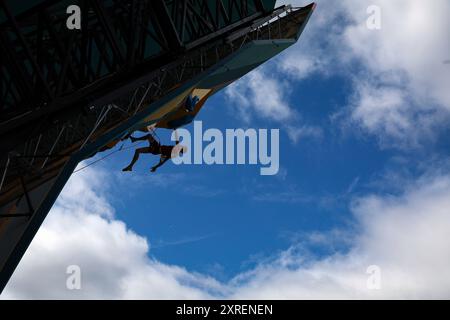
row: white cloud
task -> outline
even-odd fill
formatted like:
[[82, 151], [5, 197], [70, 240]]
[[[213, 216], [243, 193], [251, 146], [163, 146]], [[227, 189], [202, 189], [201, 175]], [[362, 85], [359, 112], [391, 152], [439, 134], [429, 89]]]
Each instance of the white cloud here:
[[290, 125], [286, 126], [286, 131], [288, 135], [292, 142], [296, 143], [302, 139], [305, 138], [310, 138], [319, 139], [323, 137], [323, 131], [321, 127], [315, 126], [305, 125], [295, 126]]
[[297, 143], [301, 138], [321, 138], [323, 133], [320, 127], [307, 124], [302, 120], [299, 112], [289, 104], [290, 88], [289, 84], [275, 77], [269, 72], [270, 68], [263, 67], [251, 72], [236, 82], [227, 87], [225, 91], [226, 96], [230, 103], [234, 112], [238, 118], [248, 124], [252, 119], [267, 119], [275, 122], [286, 132], [289, 138], [293, 143]]
[[409, 95], [407, 89], [393, 85], [374, 84], [367, 81], [363, 81], [356, 86], [356, 91], [350, 101], [350, 119], [366, 132], [379, 137], [380, 144], [381, 146], [406, 148], [417, 147], [426, 142], [433, 142], [437, 137], [436, 132], [438, 132], [440, 127], [448, 121], [450, 115], [440, 109], [428, 104], [419, 105], [414, 102], [414, 98]]
[[295, 116], [296, 112], [290, 107], [286, 101], [288, 94], [287, 89], [283, 82], [273, 78], [261, 68], [260, 68], [243, 77], [243, 78], [227, 87], [225, 91], [227, 97], [232, 101], [232, 105], [237, 104], [234, 109], [243, 117], [243, 119], [248, 121], [256, 115], [256, 117], [272, 119], [276, 121], [286, 121]]
[[[353, 91], [348, 94], [353, 98], [345, 113], [346, 118], [356, 124], [369, 133], [378, 137], [382, 144], [404, 148], [418, 145], [436, 138], [438, 132], [437, 128], [448, 125], [450, 118], [450, 72], [445, 62], [450, 56], [450, 39], [448, 35], [450, 24], [447, 14], [450, 10], [450, 2], [443, 0], [426, 1], [418, 0], [403, 0], [393, 1], [385, 0], [371, 1], [349, 0], [333, 2], [318, 0], [318, 6], [302, 39], [300, 45], [289, 51], [279, 65], [281, 71], [298, 79], [302, 79], [314, 73], [324, 75], [336, 74], [353, 77]], [[367, 8], [375, 4], [381, 8], [381, 30], [368, 30], [366, 23], [368, 17]], [[305, 5], [309, 1], [294, 1], [294, 5]]]
[[[450, 241], [447, 234], [450, 229], [450, 175], [425, 176], [406, 187], [402, 194], [396, 196], [386, 195], [369, 195], [356, 200], [352, 207], [356, 221], [356, 234], [345, 240], [351, 245], [347, 252], [334, 253], [324, 258], [315, 258], [305, 253], [301, 245], [294, 245], [273, 260], [262, 263], [254, 269], [239, 275], [228, 283], [221, 283], [211, 277], [186, 271], [184, 268], [170, 265], [148, 258], [149, 245], [147, 240], [128, 229], [124, 223], [114, 218], [114, 211], [101, 194], [107, 187], [108, 181], [97, 168], [74, 175], [36, 237], [7, 287], [2, 298], [116, 298], [175, 298], [188, 299], [211, 298], [291, 299], [308, 298], [450, 298]], [[82, 291], [71, 291], [66, 289], [66, 267], [74, 264], [80, 266], [82, 271]], [[366, 270], [369, 265], [378, 265], [381, 269], [381, 290], [367, 290], [366, 283], [368, 277]], [[328, 244], [319, 234], [315, 233], [311, 237], [315, 244]], [[332, 234], [344, 234], [337, 230], [333, 230]]]
[[[234, 294], [238, 297], [259, 299], [282, 298], [288, 299], [299, 298], [342, 299], [387, 298], [391, 299], [440, 298], [448, 299], [450, 295], [450, 241], [447, 236], [450, 225], [450, 176], [435, 178], [425, 177], [408, 188], [403, 195], [397, 197], [381, 196], [367, 196], [355, 202], [353, 209], [358, 222], [358, 236], [352, 240], [352, 247], [347, 254], [336, 254], [323, 259], [314, 260], [302, 259], [295, 250], [288, 252], [274, 263], [264, 265], [241, 278], [247, 283]], [[368, 277], [366, 271], [369, 265], [378, 265], [381, 269], [381, 290], [369, 290], [366, 285]]]
[[[342, 5], [338, 2], [332, 4], [328, 1], [320, 1], [315, 1], [318, 5], [300, 39], [296, 45], [290, 48], [282, 54], [282, 59], [277, 60], [278, 66], [283, 73], [296, 80], [302, 80], [314, 74], [327, 75], [335, 73], [343, 67], [342, 57], [339, 56], [342, 44], [340, 39], [346, 25], [342, 20], [340, 23], [334, 23], [338, 17], [345, 15], [342, 9]], [[305, 6], [313, 1], [303, 1], [295, 0], [293, 1], [278, 1], [276, 5], [290, 4], [296, 7]]]
[[443, 66], [443, 62], [450, 54], [450, 41], [448, 35], [450, 25], [447, 13], [450, 9], [450, 3], [445, 0], [438, 0], [425, 2], [420, 0], [377, 1], [377, 5], [381, 8], [382, 27], [380, 31], [369, 30], [363, 23], [367, 17], [365, 10], [369, 2], [347, 0], [345, 6], [346, 11], [351, 14], [354, 22], [344, 31], [344, 37], [346, 42], [352, 50], [351, 54], [361, 58], [372, 72], [377, 74], [385, 72], [396, 72], [405, 74], [411, 94], [422, 102], [436, 103], [450, 111], [450, 93], [447, 89], [450, 79], [450, 73]]
[[[448, 33], [450, 22], [445, 14], [450, 11], [450, 1], [436, 0], [429, 3], [421, 0], [375, 1], [346, 0], [334, 3], [319, 0], [317, 8], [299, 43], [285, 52], [281, 58], [277, 60], [280, 73], [258, 70], [254, 77], [265, 81], [267, 85], [261, 85], [249, 76], [227, 91], [228, 95], [235, 98], [233, 101], [245, 107], [243, 114], [248, 120], [253, 113], [277, 120], [289, 119], [290, 112], [281, 112], [289, 109], [288, 99], [292, 84], [286, 81], [285, 74], [291, 79], [302, 80], [314, 74], [323, 76], [338, 75], [354, 78], [352, 90], [348, 92], [349, 104], [342, 110], [339, 118], [347, 125], [356, 126], [364, 132], [377, 137], [382, 146], [405, 148], [417, 147], [432, 142], [439, 136], [440, 129], [446, 127], [450, 121], [450, 72], [446, 62], [450, 57], [450, 40]], [[366, 23], [368, 17], [367, 8], [374, 4], [381, 8], [381, 30], [368, 30]], [[306, 125], [298, 119], [290, 126], [299, 129]], [[306, 5], [310, 1], [292, 1], [294, 6]], [[252, 97], [269, 97], [266, 104]], [[290, 138], [295, 142], [295, 135], [290, 134]]]
[[[128, 229], [125, 223], [114, 218], [114, 211], [102, 194], [110, 182], [98, 167], [94, 170], [90, 168], [73, 175], [42, 227], [37, 234], [2, 296], [7, 299], [24, 298], [56, 298], [60, 299], [93, 298], [119, 299], [138, 298], [182, 298], [204, 298], [208, 296], [208, 290], [216, 290], [219, 285], [214, 279], [190, 273], [180, 267], [163, 264], [148, 257], [149, 245], [147, 240]], [[82, 290], [66, 290], [66, 268], [71, 265], [77, 265], [81, 268]]]

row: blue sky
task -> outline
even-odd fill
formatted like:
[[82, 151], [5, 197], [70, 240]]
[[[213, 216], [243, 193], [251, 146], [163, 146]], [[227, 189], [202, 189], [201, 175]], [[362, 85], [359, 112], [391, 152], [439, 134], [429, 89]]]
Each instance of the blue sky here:
[[[99, 216], [104, 220], [98, 222], [111, 238], [130, 242], [130, 249], [104, 244], [99, 247], [111, 251], [111, 256], [96, 262], [106, 270], [98, 283], [90, 273], [95, 265], [86, 268], [87, 287], [82, 293], [66, 292], [55, 285], [55, 292], [65, 297], [162, 298], [234, 297], [267, 298], [297, 298], [450, 297], [448, 228], [450, 224], [449, 130], [450, 116], [450, 66], [444, 63], [450, 56], [448, 20], [442, 12], [448, 12], [449, 2], [437, 0], [430, 4], [423, 1], [345, 1], [332, 7], [329, 1], [318, 1], [318, 8], [299, 43], [209, 100], [197, 118], [205, 128], [280, 128], [280, 170], [277, 176], [259, 176], [259, 166], [242, 165], [212, 166], [201, 165], [177, 166], [169, 162], [154, 175], [147, 171], [158, 160], [153, 155], [142, 156], [133, 173], [120, 172], [132, 157], [132, 149], [121, 152], [75, 175], [59, 202], [22, 263], [6, 294], [12, 297], [53, 296], [48, 292], [39, 291], [40, 282], [24, 294], [31, 264], [39, 254], [57, 253], [48, 234], [63, 237], [67, 232], [57, 218], [74, 212], [77, 202], [70, 194], [84, 196], [82, 189], [95, 207], [81, 205], [83, 214]], [[373, 264], [385, 270], [384, 290], [370, 292], [365, 289], [366, 267]], [[368, 30], [366, 24], [368, 6], [373, 4], [381, 8], [382, 30]], [[90, 243], [87, 239], [86, 245], [72, 251], [71, 257], [78, 257], [81, 265], [87, 259]], [[118, 267], [114, 265], [136, 249], [139, 269], [130, 268], [136, 256]], [[41, 263], [42, 273], [60, 269]], [[159, 130], [160, 139], [169, 143], [168, 133]], [[100, 232], [92, 238], [92, 243], [102, 243]], [[117, 281], [129, 284], [130, 289], [117, 288]], [[106, 277], [110, 270], [126, 276]], [[42, 278], [57, 282], [64, 277], [64, 273], [54, 279]], [[61, 258], [57, 265], [63, 269], [65, 261]], [[433, 276], [439, 269], [440, 279]], [[71, 252], [69, 243], [65, 255]]]
[[[120, 177], [116, 192], [120, 199], [115, 207], [119, 217], [140, 234], [145, 234], [156, 247], [153, 251], [154, 258], [171, 263], [183, 265], [192, 270], [206, 272], [213, 266], [220, 266], [224, 277], [232, 277], [247, 267], [252, 255], [269, 255], [289, 245], [288, 233], [307, 233], [313, 230], [325, 230], [348, 223], [349, 215], [346, 205], [350, 198], [348, 193], [350, 186], [355, 184], [350, 192], [357, 192], [367, 181], [373, 173], [380, 170], [389, 158], [389, 152], [379, 152], [377, 146], [350, 137], [342, 140], [327, 131], [321, 138], [292, 143], [284, 131], [281, 132], [280, 147], [281, 171], [277, 176], [260, 176], [258, 166], [177, 166], [169, 164], [158, 172], [156, 177], [148, 172], [149, 168], [157, 159], [145, 155], [131, 175], [141, 181], [129, 191], [121, 193], [131, 183], [127, 175]], [[306, 95], [296, 95], [290, 99], [299, 106], [304, 117], [318, 123], [329, 123], [322, 115], [335, 111], [337, 105], [346, 103], [342, 96], [338, 101], [333, 93], [322, 95], [320, 90], [313, 90]], [[244, 125], [234, 115], [229, 105], [233, 103], [222, 92], [210, 100], [198, 118], [204, 126], [223, 130]], [[129, 151], [102, 164], [109, 170], [119, 172], [132, 155]], [[330, 78], [325, 81], [328, 87], [333, 87], [334, 92], [342, 91], [343, 84], [339, 79]], [[253, 120], [249, 125], [255, 128], [278, 128], [277, 124], [271, 126], [270, 121]], [[301, 83], [297, 83], [293, 89], [297, 91], [309, 90]], [[340, 214], [335, 214], [336, 206], [340, 207]], [[169, 141], [167, 136], [161, 135], [162, 140]], [[153, 178], [162, 182], [154, 185]], [[266, 200], [258, 199], [270, 195]], [[315, 78], [316, 83], [323, 80]], [[317, 104], [319, 98], [322, 105]]]

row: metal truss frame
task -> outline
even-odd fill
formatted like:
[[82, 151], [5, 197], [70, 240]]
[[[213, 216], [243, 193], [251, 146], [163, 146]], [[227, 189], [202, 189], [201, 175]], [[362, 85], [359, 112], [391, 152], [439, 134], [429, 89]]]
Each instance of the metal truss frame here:
[[[106, 143], [105, 137], [120, 139], [123, 135], [140, 128], [131, 126], [125, 128], [123, 123], [133, 123], [132, 119], [148, 113], [148, 106], [163, 100], [194, 79], [206, 74], [249, 42], [257, 40], [288, 39], [296, 38], [299, 24], [307, 24], [312, 7], [292, 8], [288, 6], [267, 10], [266, 5], [272, 0], [221, 0], [154, 0], [150, 1], [128, 0], [80, 0], [78, 4], [90, 14], [83, 21], [81, 31], [68, 32], [63, 29], [65, 0], [49, 0], [16, 16], [4, 0], [0, 0], [0, 165], [0, 231], [4, 222], [27, 219], [23, 227], [27, 229], [0, 273], [0, 292], [6, 283], [59, 192], [78, 161], [93, 155]], [[37, 203], [31, 194], [46, 184], [49, 190], [42, 202]]]

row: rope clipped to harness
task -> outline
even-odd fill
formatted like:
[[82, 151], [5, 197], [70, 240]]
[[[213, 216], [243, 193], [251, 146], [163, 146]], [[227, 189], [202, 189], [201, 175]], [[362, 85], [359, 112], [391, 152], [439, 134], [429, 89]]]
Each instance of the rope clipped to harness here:
[[89, 167], [94, 165], [101, 161], [110, 157], [119, 152], [120, 152], [133, 148], [135, 148], [136, 145], [139, 145], [143, 143], [142, 141], [136, 144], [134, 143], [131, 145], [127, 147], [123, 147], [125, 146], [125, 143], [121, 143], [123, 144], [116, 150], [115, 150], [108, 154], [88, 164], [74, 171], [73, 173], [76, 173], [84, 170]]

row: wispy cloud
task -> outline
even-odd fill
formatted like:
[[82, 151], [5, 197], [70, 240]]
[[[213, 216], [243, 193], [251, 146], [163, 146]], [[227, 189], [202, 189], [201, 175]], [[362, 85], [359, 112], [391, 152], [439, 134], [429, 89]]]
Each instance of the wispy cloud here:
[[218, 234], [207, 234], [209, 235], [197, 236], [189, 237], [171, 241], [164, 240], [156, 241], [152, 243], [151, 248], [154, 249], [158, 249], [167, 247], [176, 246], [194, 243], [206, 240], [216, 236]]
[[126, 190], [129, 192], [135, 192], [144, 188], [170, 189], [172, 192], [176, 193], [187, 194], [193, 197], [206, 198], [211, 198], [223, 195], [228, 191], [219, 188], [213, 187], [206, 181], [204, 176], [198, 175], [190, 175], [182, 172], [180, 173], [150, 173], [138, 171], [134, 171], [130, 173], [117, 172], [114, 177], [116, 182], [116, 186], [120, 186], [121, 190], [123, 186], [127, 186]]
[[226, 88], [225, 93], [230, 105], [237, 118], [249, 125], [250, 121], [262, 120], [268, 120], [280, 127], [287, 134], [289, 139], [294, 143], [298, 143], [301, 139], [314, 139], [321, 138], [323, 134], [322, 129], [318, 126], [307, 124], [302, 118], [301, 114], [297, 108], [289, 103], [292, 88], [290, 83], [284, 80], [271, 70], [270, 65], [261, 67], [245, 76], [241, 79]]
[[233, 108], [244, 120], [249, 121], [254, 118], [272, 119], [279, 122], [288, 120], [297, 116], [297, 112], [287, 103], [288, 88], [286, 83], [270, 76], [270, 75], [265, 69], [260, 67], [256, 70], [243, 77], [243, 78], [227, 87], [225, 91], [227, 97], [231, 102]]
[[292, 142], [297, 143], [302, 140], [305, 139], [310, 139], [319, 140], [323, 138], [324, 134], [324, 132], [322, 128], [318, 126], [304, 125], [300, 125], [296, 126], [292, 125], [288, 125], [287, 127], [286, 125], [286, 131], [288, 135]]
[[[259, 183], [251, 182], [251, 187], [244, 188], [240, 191], [250, 199], [254, 201], [271, 203], [294, 204], [313, 204], [325, 209], [332, 210], [337, 210], [337, 209], [347, 205], [352, 198], [359, 184], [360, 177], [355, 177], [349, 184], [347, 187], [340, 192], [334, 193], [323, 191], [325, 192], [313, 194], [307, 190], [304, 190], [294, 183], [283, 182], [282, 184]], [[244, 183], [249, 183], [248, 181], [244, 181]]]
[[355, 177], [348, 187], [346, 191], [346, 194], [352, 194], [352, 193], [355, 189], [359, 183], [360, 179], [359, 175], [358, 177]]

